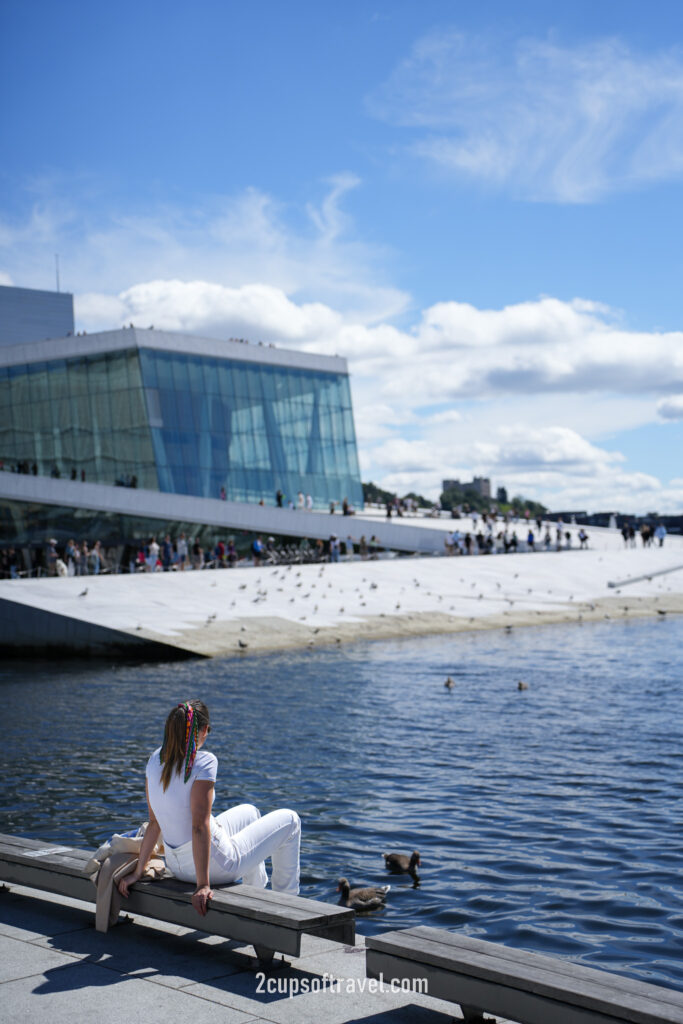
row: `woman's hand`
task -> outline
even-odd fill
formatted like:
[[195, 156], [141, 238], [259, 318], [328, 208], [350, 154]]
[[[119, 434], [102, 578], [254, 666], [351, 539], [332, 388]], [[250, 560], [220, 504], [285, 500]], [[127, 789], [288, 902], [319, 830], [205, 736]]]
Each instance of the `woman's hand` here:
[[208, 885], [199, 887], [192, 895], [192, 904], [195, 909], [201, 916], [205, 916], [209, 908], [209, 902], [213, 897], [214, 893]]
[[136, 869], [119, 880], [117, 884], [118, 891], [122, 896], [127, 898], [129, 895], [129, 890], [132, 885], [140, 879], [142, 872], [138, 869]]

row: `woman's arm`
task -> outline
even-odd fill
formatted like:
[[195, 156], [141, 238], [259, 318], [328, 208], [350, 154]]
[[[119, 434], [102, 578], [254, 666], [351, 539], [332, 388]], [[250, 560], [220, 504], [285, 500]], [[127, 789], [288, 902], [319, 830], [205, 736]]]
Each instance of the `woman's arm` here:
[[148, 790], [146, 781], [146, 791], [149, 819], [149, 823], [142, 841], [137, 865], [134, 871], [119, 880], [118, 889], [122, 896], [127, 897], [129, 893], [129, 887], [140, 879], [158, 841], [160, 834], [160, 827], [149, 802]]
[[190, 805], [192, 817], [192, 848], [197, 884], [197, 888], [192, 897], [192, 905], [202, 917], [207, 913], [209, 900], [214, 896], [209, 883], [209, 870], [211, 846], [210, 823], [214, 784], [212, 780], [196, 780], [192, 786]]

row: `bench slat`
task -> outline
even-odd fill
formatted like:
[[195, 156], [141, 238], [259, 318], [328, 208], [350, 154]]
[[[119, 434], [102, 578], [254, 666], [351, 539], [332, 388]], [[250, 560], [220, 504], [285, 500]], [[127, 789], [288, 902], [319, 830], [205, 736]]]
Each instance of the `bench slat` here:
[[93, 854], [79, 847], [75, 847], [65, 843], [61, 844], [59, 843], [45, 842], [44, 840], [15, 836], [8, 834], [0, 833], [0, 843], [6, 846], [26, 850], [67, 850], [74, 855], [87, 861]]
[[[408, 961], [420, 968], [428, 967], [466, 979], [544, 997], [548, 999], [569, 1002], [575, 1007], [603, 1013], [615, 1020], [615, 1007], [619, 1008], [618, 1019], [632, 1022], [657, 1020], [651, 1009], [654, 1002], [669, 1014], [665, 1019], [683, 1023], [683, 995], [673, 990], [549, 957], [427, 927], [420, 927], [367, 938], [368, 962], [375, 971], [379, 958], [388, 957], [399, 976]], [[513, 1017], [513, 1011], [508, 1008], [504, 1012]], [[495, 1008], [488, 1004], [484, 1007], [492, 1012]]]
[[27, 848], [5, 842], [4, 837], [0, 837], [0, 858], [4, 861], [28, 864], [48, 863], [55, 872], [78, 873], [84, 877], [88, 877], [84, 869], [92, 854], [73, 848], [68, 850], [63, 847], [42, 843], [33, 844], [31, 848]]
[[[412, 928], [369, 938], [367, 942], [377, 948], [398, 953], [404, 946], [412, 956], [418, 951], [421, 958], [428, 962], [439, 964], [455, 955], [463, 962], [480, 965], [484, 974], [488, 965], [493, 974], [499, 975], [503, 969], [505, 961], [509, 961], [511, 974], [519, 975], [517, 968], [547, 970], [579, 984], [584, 982], [638, 995], [649, 995], [652, 986], [648, 983], [604, 971], [569, 961], [498, 944], [476, 938], [425, 926]], [[674, 1005], [683, 1005], [683, 996], [672, 990], [661, 988], [662, 993], [669, 991]]]
[[[252, 887], [240, 885], [236, 885], [225, 891], [216, 886], [211, 904], [214, 909], [239, 910], [241, 916], [272, 920], [274, 924], [287, 919], [291, 928], [305, 928], [332, 923], [333, 915], [326, 912], [320, 913], [317, 908], [327, 905], [300, 897], [302, 904], [313, 904], [312, 908], [306, 905], [295, 908], [283, 906], [272, 900], [255, 898]], [[160, 899], [190, 904], [195, 886], [191, 883], [183, 883], [171, 878], [154, 881], [141, 881], [135, 884], [132, 891], [142, 891], [153, 894]]]

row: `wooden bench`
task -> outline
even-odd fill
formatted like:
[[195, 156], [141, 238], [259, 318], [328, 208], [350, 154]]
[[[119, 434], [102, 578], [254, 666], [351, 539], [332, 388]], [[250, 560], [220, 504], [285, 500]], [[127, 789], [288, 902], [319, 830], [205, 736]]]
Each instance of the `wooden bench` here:
[[[262, 964], [272, 960], [274, 952], [300, 956], [302, 935], [312, 935], [351, 945], [355, 942], [355, 915], [353, 911], [323, 902], [240, 884], [214, 888], [214, 896], [206, 916], [201, 918], [190, 904], [195, 885], [169, 877], [154, 881], [136, 883], [122, 909], [127, 913], [140, 915], [221, 936], [253, 945]], [[0, 880], [62, 895], [95, 904], [96, 888], [83, 868], [93, 854], [84, 850], [0, 833]]]
[[561, 960], [430, 927], [415, 928], [366, 937], [366, 976], [389, 982], [393, 979], [427, 979], [425, 994], [460, 1004], [466, 1022], [482, 1021], [484, 1011], [525, 1024], [683, 1024], [683, 993]]

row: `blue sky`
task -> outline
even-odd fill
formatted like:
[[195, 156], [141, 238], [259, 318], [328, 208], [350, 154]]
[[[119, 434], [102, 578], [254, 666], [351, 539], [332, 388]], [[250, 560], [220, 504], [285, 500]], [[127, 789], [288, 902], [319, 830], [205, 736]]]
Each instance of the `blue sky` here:
[[47, 289], [54, 286], [54, 254], [59, 252], [62, 287], [74, 292], [78, 326], [90, 331], [132, 322], [220, 337], [238, 335], [290, 347], [345, 355], [349, 361], [364, 480], [436, 496], [442, 478], [481, 475], [556, 508], [680, 511], [683, 501], [683, 339], [680, 301], [683, 266], [683, 5], [676, 2], [531, 3], [397, 2], [277, 2], [119, 3], [114, 8], [90, 3], [0, 0], [1, 141], [0, 282]]

